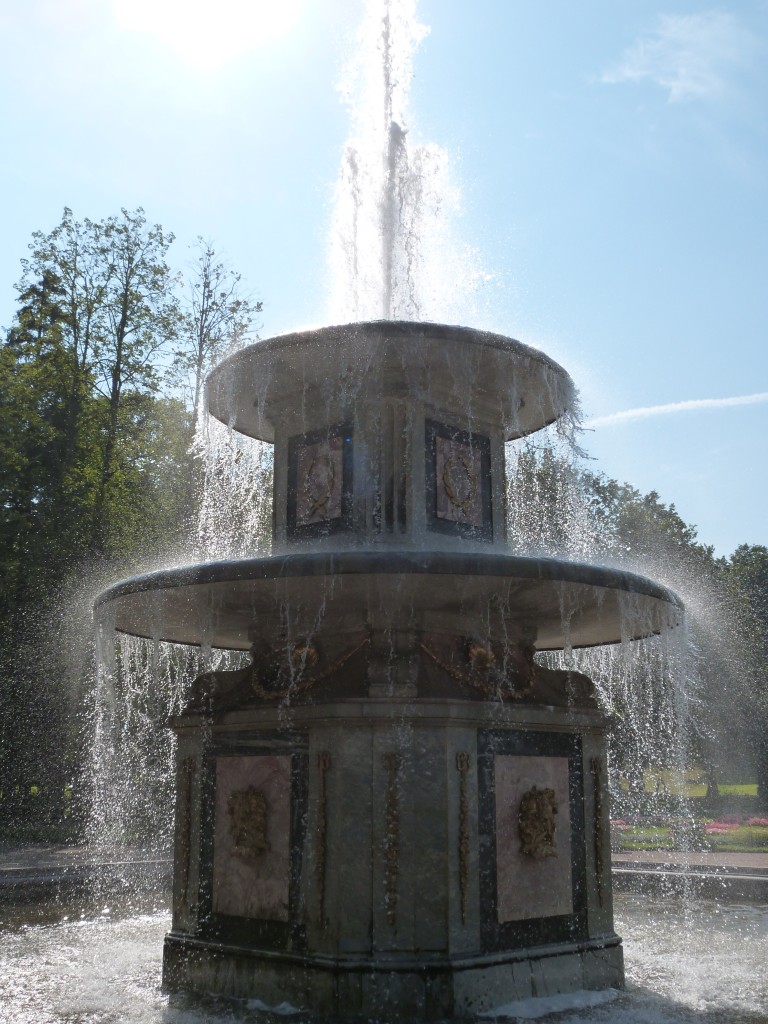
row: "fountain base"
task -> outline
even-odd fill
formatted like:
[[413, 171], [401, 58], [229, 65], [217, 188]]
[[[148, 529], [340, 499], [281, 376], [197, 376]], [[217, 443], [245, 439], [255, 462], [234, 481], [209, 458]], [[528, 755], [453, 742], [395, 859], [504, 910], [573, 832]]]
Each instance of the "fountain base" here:
[[171, 934], [165, 940], [163, 983], [168, 992], [224, 993], [235, 999], [257, 998], [271, 1007], [287, 1001], [298, 1007], [310, 1007], [320, 1015], [374, 1018], [383, 1014], [389, 1019], [432, 1020], [470, 1017], [516, 1001], [582, 991], [623, 988], [623, 957], [619, 937], [582, 944], [578, 949], [530, 949], [503, 957], [385, 962], [365, 960], [341, 962], [311, 958], [270, 956], [262, 952], [199, 943]]
[[[512, 701], [403, 697], [408, 681], [392, 684], [393, 695], [289, 706], [261, 704], [208, 713], [192, 709], [172, 723], [179, 739], [173, 927], [164, 947], [165, 988], [289, 1003], [323, 1015], [432, 1019], [476, 1014], [519, 998], [623, 986], [622, 945], [613, 930], [604, 741], [605, 717], [594, 706], [555, 706]], [[559, 678], [565, 695], [567, 673], [548, 673]]]

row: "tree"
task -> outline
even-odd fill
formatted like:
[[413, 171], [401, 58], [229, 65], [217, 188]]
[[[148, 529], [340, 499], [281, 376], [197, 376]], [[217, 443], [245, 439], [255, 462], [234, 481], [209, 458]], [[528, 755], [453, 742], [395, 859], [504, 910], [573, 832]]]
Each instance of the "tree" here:
[[508, 534], [512, 545], [519, 551], [579, 560], [587, 557], [594, 547], [596, 525], [585, 512], [584, 489], [580, 468], [568, 439], [555, 434], [543, 443], [531, 438], [507, 447], [507, 500]]
[[180, 323], [180, 313], [177, 300], [171, 289], [172, 277], [165, 259], [174, 235], [165, 235], [159, 224], [149, 229], [142, 209], [130, 213], [123, 208], [121, 218], [112, 217], [98, 225], [92, 225], [92, 237], [102, 285], [102, 300], [98, 311], [95, 356], [101, 377], [97, 387], [107, 402], [101, 462], [93, 521], [93, 550], [105, 553], [108, 543], [108, 489], [120, 468], [118, 462], [120, 437], [125, 425], [121, 417], [125, 395], [140, 396], [158, 392], [160, 378], [158, 362], [162, 352], [176, 338]]
[[[618, 717], [613, 744], [617, 758], [630, 762], [640, 749], [647, 764], [663, 760], [665, 745], [677, 743], [687, 747], [687, 757], [702, 767], [714, 783], [719, 775], [754, 770], [761, 762], [764, 777], [768, 772], [764, 738], [768, 715], [766, 664], [768, 628], [762, 634], [758, 622], [768, 623], [768, 553], [765, 548], [740, 546], [730, 560], [716, 557], [713, 548], [698, 542], [696, 528], [684, 522], [673, 505], [664, 504], [655, 490], [643, 495], [630, 485], [586, 472], [582, 482], [603, 557], [658, 578], [681, 596], [688, 613], [687, 649], [677, 655], [679, 663], [675, 676], [686, 685], [670, 702], [670, 689], [676, 680], [665, 678], [663, 664], [638, 669], [648, 677], [635, 676], [629, 690], [624, 680], [611, 688]], [[640, 736], [627, 705], [640, 693]], [[662, 709], [652, 717], [651, 708]], [[627, 670], [617, 667], [617, 676]]]
[[[60, 454], [57, 481], [61, 487], [71, 474], [78, 475], [77, 467], [82, 429], [85, 421], [85, 407], [91, 396], [95, 378], [94, 353], [96, 312], [102, 299], [103, 288], [95, 262], [90, 237], [92, 225], [89, 221], [79, 225], [74, 219], [71, 210], [65, 208], [61, 223], [47, 235], [35, 231], [30, 247], [32, 256], [22, 261], [23, 275], [18, 288], [22, 302], [27, 295], [45, 297], [50, 290], [49, 282], [55, 283], [56, 305], [43, 301], [42, 308], [33, 318], [39, 339], [57, 351], [61, 372], [57, 393], [61, 420], [59, 439]], [[21, 330], [28, 331], [29, 307], [22, 305], [16, 328], [11, 331], [11, 339]], [[52, 309], [54, 316], [43, 317], [40, 312]]]
[[173, 236], [147, 221], [141, 208], [98, 221], [77, 220], [68, 208], [51, 232], [35, 232], [23, 267], [15, 320], [0, 348], [0, 702], [0, 825], [36, 820], [50, 838], [62, 813], [63, 794], [82, 764], [84, 694], [88, 692], [92, 653], [89, 644], [76, 638], [75, 619], [85, 625], [91, 599], [79, 593], [92, 565], [119, 564], [121, 573], [160, 555], [187, 537], [197, 470], [190, 448], [194, 420], [178, 393], [179, 376], [186, 373], [192, 405], [200, 406], [202, 380], [211, 362], [250, 333], [261, 305], [242, 296], [240, 277], [218, 260], [211, 245], [202, 242], [186, 300], [179, 299], [181, 278], [170, 273], [168, 254]]
[[629, 484], [616, 481], [603, 474], [584, 472], [582, 476], [582, 488], [601, 546], [618, 557], [629, 558], [634, 562], [667, 567], [674, 572], [676, 567], [696, 565], [700, 568], [708, 567], [714, 560], [714, 548], [698, 543], [696, 527], [685, 523], [673, 505], [664, 504], [655, 490], [644, 495]]
[[733, 553], [729, 562], [727, 578], [730, 602], [740, 610], [743, 627], [744, 646], [753, 706], [756, 712], [749, 718], [749, 727], [746, 731], [748, 743], [754, 754], [760, 794], [764, 802], [768, 804], [768, 694], [768, 548], [762, 545], [741, 544]]
[[[58, 225], [47, 234], [36, 230], [18, 289], [24, 303], [9, 337], [9, 344], [38, 332], [37, 344], [54, 353], [60, 375], [56, 385], [57, 416], [54, 472], [49, 481], [51, 500], [60, 504], [55, 518], [66, 524], [78, 523], [78, 537], [67, 527], [67, 550], [75, 556], [111, 553], [110, 520], [120, 488], [122, 435], [131, 430], [131, 411], [125, 407], [139, 395], [157, 394], [161, 379], [163, 354], [176, 336], [182, 319], [166, 257], [173, 238], [158, 225], [148, 227], [142, 210], [122, 210], [121, 216], [78, 222], [67, 208]], [[73, 500], [79, 513], [76, 520], [71, 516]]]
[[[758, 625], [764, 654], [768, 656], [768, 548], [762, 545], [753, 545], [741, 544], [732, 554], [730, 560], [730, 577], [732, 585], [736, 586], [748, 603]], [[768, 658], [766, 658], [766, 671], [768, 671]]]
[[254, 318], [262, 309], [262, 302], [254, 303], [241, 293], [241, 277], [218, 259], [212, 244], [198, 237], [197, 244], [198, 254], [187, 281], [187, 290], [184, 306], [183, 328], [177, 340], [173, 365], [175, 377], [192, 396], [192, 424], [196, 423], [200, 409], [203, 383], [207, 373], [226, 352], [240, 347], [255, 329]]
[[56, 511], [51, 482], [60, 473], [61, 419], [57, 388], [62, 376], [59, 353], [46, 336], [41, 320], [34, 327], [28, 304], [21, 309], [16, 331], [0, 351], [0, 585], [0, 698], [3, 710], [0, 716], [0, 809], [0, 824], [25, 815], [33, 781], [37, 784], [52, 771], [67, 774], [60, 760], [61, 746], [56, 744], [41, 764], [40, 743], [32, 738], [44, 735], [44, 721], [55, 714], [57, 702], [49, 687], [38, 691], [35, 685], [34, 654], [29, 639], [37, 630], [46, 593], [46, 562], [50, 555], [52, 535], [44, 510]]
[[[0, 814], [16, 813], [32, 792], [63, 791], [77, 757], [78, 734], [66, 686], [55, 685], [60, 676], [81, 671], [75, 664], [58, 669], [69, 658], [67, 616], [59, 598], [94, 553], [129, 560], [141, 550], [159, 550], [179, 533], [180, 509], [187, 509], [191, 478], [188, 414], [180, 402], [157, 397], [181, 317], [166, 256], [172, 238], [158, 226], [148, 227], [141, 209], [99, 222], [78, 222], [67, 208], [51, 233], [35, 232], [23, 270], [16, 318], [0, 351], [0, 689], [4, 712], [0, 719]], [[79, 662], [88, 664], [86, 647]]]

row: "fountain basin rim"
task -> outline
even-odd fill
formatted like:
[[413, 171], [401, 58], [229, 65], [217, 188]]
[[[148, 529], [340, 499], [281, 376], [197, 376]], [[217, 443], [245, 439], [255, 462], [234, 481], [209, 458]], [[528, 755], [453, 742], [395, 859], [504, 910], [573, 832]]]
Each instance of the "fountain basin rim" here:
[[647, 577], [630, 571], [593, 563], [583, 563], [547, 556], [478, 553], [379, 551], [362, 550], [338, 552], [292, 552], [287, 554], [203, 562], [151, 571], [122, 580], [101, 593], [94, 602], [94, 609], [126, 594], [200, 584], [232, 582], [258, 578], [265, 579], [342, 574], [429, 574], [497, 576], [582, 583], [643, 594], [682, 608], [684, 603], [675, 592]]
[[[388, 348], [406, 343], [426, 345], [454, 343], [476, 349], [493, 351], [509, 358], [516, 373], [535, 364], [546, 369], [560, 382], [561, 394], [540, 394], [530, 409], [523, 409], [531, 394], [524, 397], [517, 414], [523, 418], [515, 424], [504, 422], [504, 440], [515, 440], [550, 425], [569, 413], [576, 414], [573, 382], [565, 369], [543, 351], [506, 335], [481, 329], [428, 321], [392, 320], [370, 320], [298, 330], [259, 340], [227, 356], [215, 366], [206, 379], [206, 405], [211, 415], [244, 435], [272, 443], [275, 439], [275, 422], [284, 407], [287, 379], [296, 380], [298, 371], [293, 361], [301, 355], [306, 360], [301, 371], [303, 383], [321, 387], [329, 395], [335, 394], [341, 381], [350, 370], [349, 359], [362, 356], [363, 350], [353, 344], [364, 337], [379, 347], [384, 359]], [[511, 379], [490, 370], [484, 386], [494, 394], [496, 403], [509, 390]], [[254, 375], [256, 368], [267, 382], [265, 395], [259, 398]], [[412, 365], [421, 364], [425, 350], [415, 347], [416, 359]], [[378, 373], [369, 376], [369, 380], [381, 381]]]
[[[504, 965], [529, 959], [532, 955], [541, 954], [553, 956], [563, 953], [598, 951], [614, 948], [622, 943], [621, 937], [614, 932], [584, 938], [575, 942], [552, 943], [519, 949], [459, 955], [433, 953], [428, 957], [415, 958], [411, 952], [382, 954], [381, 962], [375, 965], [362, 953], [347, 953], [336, 956], [322, 953], [307, 954], [297, 951], [250, 949], [217, 941], [217, 949], [260, 960], [293, 964], [300, 966], [318, 966], [350, 973], [404, 973], [431, 969], [446, 970], [450, 968], [466, 969]], [[184, 949], [210, 949], [210, 942], [172, 929], [166, 936], [166, 942], [177, 943]]]
[[337, 336], [341, 333], [371, 330], [378, 330], [396, 333], [404, 337], [418, 337], [427, 335], [436, 340], [460, 340], [464, 342], [513, 352], [542, 363], [568, 377], [567, 371], [555, 360], [542, 350], [507, 335], [485, 329], [425, 320], [378, 320], [352, 321], [345, 324], [334, 324], [291, 331], [259, 340], [228, 355], [218, 363], [208, 376], [217, 375], [221, 368], [241, 360], [245, 354], [290, 346], [292, 344], [321, 343], [325, 338]]
[[[673, 591], [643, 576], [621, 569], [548, 557], [509, 554], [359, 550], [360, 551], [295, 553], [200, 563], [153, 571], [120, 581], [101, 593], [93, 604], [97, 617], [112, 604], [127, 601], [129, 606], [138, 596], [180, 593], [185, 588], [190, 591], [230, 584], [235, 588], [305, 581], [310, 587], [335, 577], [352, 585], [355, 578], [390, 578], [396, 576], [412, 579], [449, 576], [471, 587], [483, 579], [517, 582], [549, 591], [561, 584], [601, 591], [632, 594], [682, 611], [683, 603]], [[580, 643], [579, 628], [574, 628], [573, 647], [619, 642], [620, 637], [614, 624], [601, 639], [595, 639], [594, 628]], [[117, 627], [120, 632], [149, 638], [154, 636], [146, 624], [139, 626], [124, 612], [118, 616]], [[183, 639], [168, 632], [154, 638], [193, 645], [203, 641], [191, 639], [188, 626]], [[225, 649], [246, 649], [246, 645], [211, 641], [213, 646]], [[633, 633], [632, 639], [650, 635], [659, 629], [646, 629]], [[544, 643], [539, 649], [558, 649], [564, 645]]]

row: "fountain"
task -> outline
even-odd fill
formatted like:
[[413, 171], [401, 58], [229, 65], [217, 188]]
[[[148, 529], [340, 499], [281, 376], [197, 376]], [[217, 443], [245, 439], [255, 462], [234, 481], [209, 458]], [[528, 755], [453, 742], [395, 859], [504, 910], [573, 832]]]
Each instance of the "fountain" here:
[[565, 370], [542, 353], [498, 334], [422, 320], [419, 273], [423, 270], [425, 170], [441, 161], [406, 144], [404, 93], [416, 31], [408, 3], [385, 0], [373, 19], [382, 74], [371, 138], [347, 149], [342, 176], [350, 202], [338, 204], [337, 230], [350, 323], [263, 340], [232, 355], [210, 373], [206, 392], [209, 412], [236, 432], [274, 446], [272, 546], [270, 555], [201, 563], [132, 577], [100, 594], [95, 607], [102, 624], [139, 637], [251, 653], [246, 667], [201, 673], [171, 725], [177, 736], [173, 919], [163, 950], [165, 989], [294, 1004], [323, 1016], [437, 1019], [479, 1014], [520, 999], [623, 986], [622, 946], [613, 926], [604, 716], [588, 676], [537, 664], [535, 653], [625, 641], [673, 629], [681, 619], [680, 601], [664, 587], [632, 573], [559, 559], [511, 554], [507, 533], [505, 444], [575, 415], [575, 390]]
[[251, 654], [247, 667], [200, 674], [171, 724], [177, 736], [173, 915], [161, 966], [168, 999], [160, 996], [160, 955], [168, 918], [133, 901], [124, 917], [118, 905], [55, 908], [56, 924], [14, 924], [0, 932], [0, 1001], [13, 1024], [45, 1020], [231, 1021], [231, 1004], [209, 995], [244, 997], [246, 1019], [262, 1021], [265, 1005], [283, 1014], [298, 1006], [332, 1017], [447, 1018], [488, 1013], [524, 1018], [550, 1011], [617, 1024], [766, 1019], [760, 980], [767, 948], [765, 917], [753, 908], [659, 904], [617, 896], [618, 920], [626, 933], [628, 994], [601, 1006], [623, 982], [622, 945], [613, 925], [604, 718], [586, 675], [543, 667], [537, 653], [619, 642], [676, 629], [682, 614], [677, 597], [646, 578], [601, 566], [516, 554], [505, 509], [505, 444], [574, 415], [574, 391], [566, 372], [544, 354], [503, 336], [424, 321], [424, 239], [435, 218], [423, 215], [424, 169], [440, 165], [439, 154], [408, 149], [402, 96], [409, 70], [392, 62], [409, 49], [408, 0], [381, 0], [382, 95], [370, 102], [384, 119], [362, 118], [372, 133], [345, 153], [335, 251], [341, 265], [334, 318], [345, 325], [272, 338], [233, 355], [211, 374], [206, 392], [211, 413], [241, 435], [274, 448], [272, 545], [270, 555], [213, 561], [138, 576], [109, 588], [96, 603], [105, 650], [115, 628], [153, 641], [135, 660], [148, 668], [162, 640]]
[[171, 569], [124, 580], [100, 596], [96, 609], [124, 633], [252, 653], [247, 668], [199, 675], [184, 711], [171, 722], [178, 737], [173, 925], [165, 941], [164, 983], [167, 988], [288, 1002], [334, 1017], [376, 1015], [430, 1019], [471, 1015], [529, 996], [622, 986], [621, 942], [613, 930], [605, 752], [605, 721], [587, 676], [535, 664], [535, 652], [621, 641], [673, 628], [681, 616], [677, 597], [643, 577], [605, 567], [510, 554], [506, 538], [504, 444], [569, 414], [574, 388], [562, 367], [515, 340], [466, 328], [408, 321], [372, 321], [297, 333], [256, 343], [215, 368], [206, 387], [209, 411], [237, 431], [274, 445], [273, 554]]

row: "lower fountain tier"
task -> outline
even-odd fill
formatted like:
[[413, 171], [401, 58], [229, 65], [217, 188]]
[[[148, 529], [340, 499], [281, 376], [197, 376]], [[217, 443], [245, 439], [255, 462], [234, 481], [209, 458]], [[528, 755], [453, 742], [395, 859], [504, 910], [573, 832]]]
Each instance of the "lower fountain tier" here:
[[456, 700], [362, 699], [299, 707], [249, 707], [212, 715], [184, 713], [172, 722], [178, 741], [173, 925], [164, 947], [164, 988], [294, 1005], [332, 1019], [428, 1020], [470, 1017], [523, 998], [623, 986], [622, 947], [613, 929], [604, 715], [594, 709], [526, 706]]
[[529, 640], [538, 651], [589, 646], [649, 636], [677, 626], [682, 618], [682, 603], [674, 593], [647, 578], [617, 569], [550, 558], [508, 555], [358, 551], [335, 553], [296, 554], [198, 564], [158, 571], [124, 580], [101, 594], [95, 605], [100, 620], [126, 633], [149, 638], [243, 651], [264, 636], [273, 637], [290, 632], [293, 637], [313, 637], [328, 629], [337, 634], [365, 631], [374, 621], [377, 628], [484, 636], [502, 630]]

